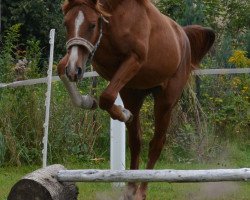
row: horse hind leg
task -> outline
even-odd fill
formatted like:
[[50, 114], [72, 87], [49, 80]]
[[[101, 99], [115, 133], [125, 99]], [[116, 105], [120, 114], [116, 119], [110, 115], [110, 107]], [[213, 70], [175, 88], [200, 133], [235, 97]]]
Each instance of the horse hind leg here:
[[[171, 115], [171, 111], [173, 106], [170, 103], [169, 105], [165, 103], [165, 98], [162, 97], [162, 95], [158, 95], [155, 99], [155, 105], [154, 109], [155, 119], [155, 132], [153, 137], [149, 144], [149, 151], [148, 156], [147, 169], [153, 169], [155, 165], [155, 164], [159, 157], [165, 143], [166, 139], [166, 132], [169, 125]], [[146, 198], [146, 193], [148, 185], [148, 183], [141, 183], [141, 184], [136, 193], [136, 197], [135, 200], [145, 200]]]
[[[171, 113], [175, 105], [179, 99], [181, 95], [183, 89], [186, 83], [188, 78], [188, 74], [186, 73], [185, 68], [180, 68], [178, 72], [167, 82], [166, 82], [165, 86], [159, 87], [154, 89], [153, 94], [155, 103], [154, 107], [155, 123], [155, 130], [154, 135], [149, 145], [149, 151], [148, 156], [147, 169], [154, 169], [155, 164], [159, 157], [166, 141], [167, 135], [167, 131], [170, 121], [171, 117]], [[146, 191], [149, 183], [141, 183], [141, 184], [137, 191], [135, 200], [146, 200]]]
[[[139, 156], [141, 149], [141, 128], [139, 114], [141, 108], [145, 97], [147, 93], [147, 92], [143, 90], [140, 90], [126, 89], [125, 88], [121, 90], [120, 94], [122, 98], [125, 107], [129, 109], [132, 113], [133, 114], [133, 118], [131, 122], [130, 123], [126, 123], [126, 125], [128, 132], [128, 140], [131, 157], [130, 162], [130, 168], [131, 170], [135, 170], [139, 168]], [[137, 191], [137, 184], [135, 183], [128, 183], [128, 185], [126, 189], [125, 190], [123, 199], [127, 200], [131, 200], [134, 199], [135, 192]]]

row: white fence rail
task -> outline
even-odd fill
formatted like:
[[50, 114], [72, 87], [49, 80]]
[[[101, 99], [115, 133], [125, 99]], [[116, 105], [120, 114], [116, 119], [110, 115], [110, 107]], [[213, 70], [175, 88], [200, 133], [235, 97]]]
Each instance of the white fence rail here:
[[207, 182], [230, 181], [250, 181], [250, 168], [244, 168], [240, 169], [221, 169], [199, 170], [62, 170], [58, 172], [57, 177], [58, 181], [73, 182]]
[[[20, 81], [18, 81], [10, 83], [0, 83], [0, 88], [5, 88], [7, 87], [12, 88], [24, 86], [28, 86], [33, 85], [46, 83], [46, 85], [48, 81], [48, 77], [46, 77], [44, 78], [32, 79]], [[84, 74], [84, 78], [99, 76], [96, 72], [87, 72]], [[56, 81], [60, 81], [60, 78], [57, 76], [52, 76], [52, 80], [53, 82]]]
[[[250, 68], [239, 68], [235, 69], [213, 69], [195, 70], [193, 73], [193, 75], [218, 75], [237, 74], [245, 74], [250, 73]], [[26, 80], [13, 82], [11, 83], [0, 83], [0, 88], [13, 87], [13, 88], [23, 86], [35, 85], [38, 84], [47, 83], [47, 77], [43, 78]], [[84, 78], [99, 76], [97, 72], [87, 72], [84, 74]], [[61, 79], [57, 76], [53, 76], [52, 79], [52, 81], [58, 81]]]
[[235, 74], [241, 74], [250, 73], [250, 68], [234, 68], [232, 69], [208, 69], [198, 70], [194, 70], [193, 74], [196, 75], [218, 75]]

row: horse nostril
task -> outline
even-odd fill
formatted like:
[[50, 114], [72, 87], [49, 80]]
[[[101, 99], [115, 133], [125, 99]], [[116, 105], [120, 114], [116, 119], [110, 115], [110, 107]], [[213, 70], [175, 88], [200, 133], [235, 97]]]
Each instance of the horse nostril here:
[[77, 72], [77, 76], [80, 77], [82, 76], [82, 69], [79, 67], [77, 67], [76, 72]]
[[70, 81], [76, 81], [81, 79], [83, 74], [82, 71], [83, 70], [79, 67], [71, 68], [70, 66], [65, 68], [65, 73], [67, 77], [68, 77]]

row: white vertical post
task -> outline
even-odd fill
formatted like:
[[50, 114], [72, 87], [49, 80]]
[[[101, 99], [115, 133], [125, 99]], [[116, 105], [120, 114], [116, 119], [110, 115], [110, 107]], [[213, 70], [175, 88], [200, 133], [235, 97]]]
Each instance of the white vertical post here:
[[49, 40], [50, 46], [50, 51], [49, 64], [49, 68], [47, 74], [48, 74], [47, 79], [47, 88], [45, 105], [46, 107], [45, 119], [44, 128], [44, 132], [43, 145], [44, 145], [42, 153], [43, 155], [43, 167], [46, 167], [47, 165], [47, 154], [48, 136], [49, 121], [50, 109], [51, 92], [52, 74], [53, 61], [54, 53], [54, 45], [55, 33], [55, 29], [51, 29], [50, 34], [50, 42]]
[[[125, 150], [126, 138], [125, 127], [125, 123], [121, 122], [117, 120], [112, 120], [111, 118], [110, 132], [111, 136], [110, 137], [110, 144], [111, 142], [110, 149], [110, 166], [111, 170], [125, 170]], [[120, 97], [120, 95], [119, 94], [116, 100], [114, 104], [124, 106], [122, 101]], [[118, 186], [123, 185], [122, 183], [116, 183], [115, 186]]]

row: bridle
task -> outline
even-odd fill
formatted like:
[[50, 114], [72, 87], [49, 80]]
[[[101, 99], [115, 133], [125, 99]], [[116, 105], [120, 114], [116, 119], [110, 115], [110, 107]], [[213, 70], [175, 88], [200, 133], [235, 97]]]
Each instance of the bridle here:
[[[99, 26], [99, 36], [97, 41], [95, 45], [94, 45], [90, 42], [84, 38], [82, 37], [76, 37], [69, 39], [66, 43], [66, 45], [67, 51], [70, 47], [75, 46], [82, 46], [86, 48], [89, 52], [90, 53], [87, 62], [87, 64], [91, 63], [95, 54], [95, 53], [98, 48], [100, 44], [101, 39], [103, 35], [103, 22], [104, 22], [108, 23], [106, 19], [105, 19], [101, 13], [99, 13], [100, 17]], [[83, 4], [91, 8], [96, 11], [96, 9], [95, 9], [86, 3]]]

